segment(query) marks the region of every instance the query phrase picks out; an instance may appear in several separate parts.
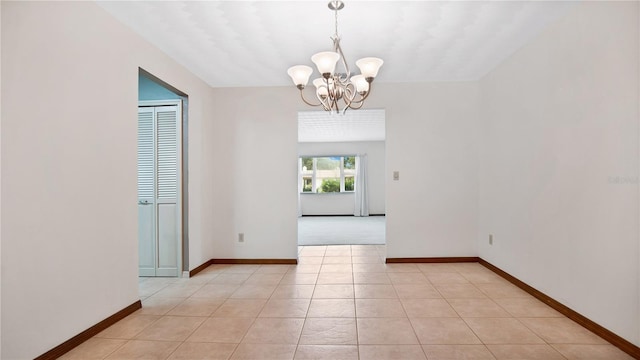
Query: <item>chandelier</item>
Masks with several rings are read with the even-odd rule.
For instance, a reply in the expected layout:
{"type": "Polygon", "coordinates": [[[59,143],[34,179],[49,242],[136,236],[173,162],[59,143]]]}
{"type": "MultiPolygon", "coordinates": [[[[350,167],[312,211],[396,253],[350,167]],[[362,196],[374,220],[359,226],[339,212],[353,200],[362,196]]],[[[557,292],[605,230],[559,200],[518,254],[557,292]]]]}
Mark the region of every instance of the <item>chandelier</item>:
{"type": "Polygon", "coordinates": [[[344,7],[344,2],[337,0],[328,2],[328,7],[335,12],[335,33],[331,38],[333,42],[333,51],[321,52],[312,56],[311,60],[316,66],[321,76],[312,82],[316,89],[315,93],[318,103],[312,102],[306,99],[303,91],[313,71],[311,67],[304,65],[297,65],[289,68],[287,72],[300,92],[302,100],[310,106],[321,106],[325,111],[345,112],[348,108],[358,109],[363,106],[365,99],[369,96],[372,82],[377,75],[379,68],[383,65],[383,60],[373,57],[359,59],[356,63],[362,74],[352,76],[340,45],[340,38],[338,34],[338,11],[344,7]],[[336,67],[339,60],[344,72],[336,72],[336,67]]]}

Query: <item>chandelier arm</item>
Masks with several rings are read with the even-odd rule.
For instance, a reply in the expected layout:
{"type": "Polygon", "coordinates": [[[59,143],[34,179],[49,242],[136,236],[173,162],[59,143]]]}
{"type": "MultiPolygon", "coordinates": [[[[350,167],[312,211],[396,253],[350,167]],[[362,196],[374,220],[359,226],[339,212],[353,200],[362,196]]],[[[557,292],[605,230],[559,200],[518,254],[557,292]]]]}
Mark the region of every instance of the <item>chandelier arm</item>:
{"type": "Polygon", "coordinates": [[[342,111],[342,115],[346,113],[347,109],[352,109],[356,110],[361,108],[364,103],[362,99],[358,100],[355,100],[359,93],[355,92],[355,86],[352,84],[348,84],[345,91],[348,95],[344,98],[345,106],[342,111]]]}
{"type": "Polygon", "coordinates": [[[334,45],[334,51],[339,54],[343,66],[345,70],[346,74],[344,78],[338,75],[337,78],[344,82],[348,80],[350,76],[350,70],[345,58],[342,50],[340,44],[340,38],[338,32],[338,12],[344,5],[340,2],[336,1],[333,3],[334,15],[334,20],[335,28],[334,35],[332,38],[334,45]]]}
{"type": "Polygon", "coordinates": [[[326,102],[322,102],[323,109],[326,111],[331,111],[332,109],[330,105],[330,103],[326,102]]]}
{"type": "Polygon", "coordinates": [[[337,100],[338,100],[334,95],[332,98],[331,96],[330,109],[330,110],[334,110],[339,111],[339,108],[337,100]]]}
{"type": "Polygon", "coordinates": [[[322,103],[314,104],[308,101],[307,100],[304,96],[304,92],[303,89],[300,89],[300,91],[301,99],[308,105],[313,106],[315,106],[313,107],[322,105],[322,103]]]}
{"type": "Polygon", "coordinates": [[[354,100],[353,98],[352,103],[356,104],[363,103],[366,98],[366,97],[368,93],[367,93],[364,95],[358,93],[359,96],[360,94],[360,98],[356,100],[354,96],[354,100]]]}
{"type": "Polygon", "coordinates": [[[336,38],[332,39],[334,40],[334,51],[340,55],[340,60],[345,71],[344,78],[341,74],[337,73],[336,74],[337,78],[342,82],[347,82],[350,77],[351,74],[350,69],[340,45],[340,39],[336,34],[336,38]]]}
{"type": "Polygon", "coordinates": [[[357,101],[352,101],[350,105],[349,103],[349,108],[352,109],[357,110],[361,108],[364,104],[364,98],[357,101]]]}
{"type": "Polygon", "coordinates": [[[319,104],[314,106],[322,106],[325,111],[329,111],[330,109],[328,106],[328,102],[325,100],[329,98],[327,97],[324,99],[320,96],[318,92],[316,92],[316,97],[319,102],[319,104]]]}
{"type": "Polygon", "coordinates": [[[339,96],[341,89],[341,85],[339,81],[339,78],[334,75],[331,80],[325,79],[325,85],[327,88],[328,98],[327,96],[329,110],[334,110],[339,111],[338,100],[339,100],[339,96]]]}
{"type": "Polygon", "coordinates": [[[364,104],[364,102],[356,102],[357,106],[353,105],[355,103],[351,103],[349,106],[350,109],[352,109],[356,110],[362,108],[364,104]]]}
{"type": "Polygon", "coordinates": [[[345,104],[346,107],[350,107],[351,103],[353,102],[355,98],[357,93],[356,93],[354,84],[350,83],[346,83],[344,87],[344,95],[343,100],[345,104]]]}

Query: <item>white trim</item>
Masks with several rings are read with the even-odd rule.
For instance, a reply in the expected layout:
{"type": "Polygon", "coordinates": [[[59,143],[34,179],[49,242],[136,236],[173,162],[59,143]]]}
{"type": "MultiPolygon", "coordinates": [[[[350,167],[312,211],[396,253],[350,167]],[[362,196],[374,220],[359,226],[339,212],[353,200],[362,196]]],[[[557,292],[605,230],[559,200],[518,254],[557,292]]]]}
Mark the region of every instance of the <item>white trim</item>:
{"type": "MultiPolygon", "coordinates": [[[[147,100],[139,101],[138,103],[138,107],[144,107],[165,106],[178,106],[180,111],[182,110],[182,99],[169,99],[167,100],[147,100]]],[[[182,112],[180,112],[180,116],[182,119],[182,112]]]]}

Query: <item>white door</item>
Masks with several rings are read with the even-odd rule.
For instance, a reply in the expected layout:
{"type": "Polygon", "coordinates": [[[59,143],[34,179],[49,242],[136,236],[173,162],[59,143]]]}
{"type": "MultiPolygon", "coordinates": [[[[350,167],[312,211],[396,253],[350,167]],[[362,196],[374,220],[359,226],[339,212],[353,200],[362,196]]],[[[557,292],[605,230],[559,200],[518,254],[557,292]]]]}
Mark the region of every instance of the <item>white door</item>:
{"type": "Polygon", "coordinates": [[[181,101],[170,101],[168,105],[158,105],[165,102],[141,102],[138,113],[138,187],[139,231],[139,276],[179,276],[181,272],[182,227],[181,222],[181,164],[181,101]]]}

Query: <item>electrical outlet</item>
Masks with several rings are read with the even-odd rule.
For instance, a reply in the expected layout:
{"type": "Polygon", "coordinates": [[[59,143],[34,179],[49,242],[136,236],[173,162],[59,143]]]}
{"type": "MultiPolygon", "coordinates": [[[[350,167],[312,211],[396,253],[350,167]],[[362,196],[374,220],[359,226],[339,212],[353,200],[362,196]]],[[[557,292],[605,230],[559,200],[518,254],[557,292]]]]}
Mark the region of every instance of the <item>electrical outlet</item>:
{"type": "Polygon", "coordinates": [[[493,245],[493,235],[491,234],[489,234],[489,245],[493,245]]]}
{"type": "Polygon", "coordinates": [[[244,238],[244,233],[239,233],[238,236],[238,242],[240,243],[244,243],[245,239],[244,238]]]}
{"type": "Polygon", "coordinates": [[[393,171],[393,179],[394,181],[398,181],[399,179],[399,171],[393,171]]]}

